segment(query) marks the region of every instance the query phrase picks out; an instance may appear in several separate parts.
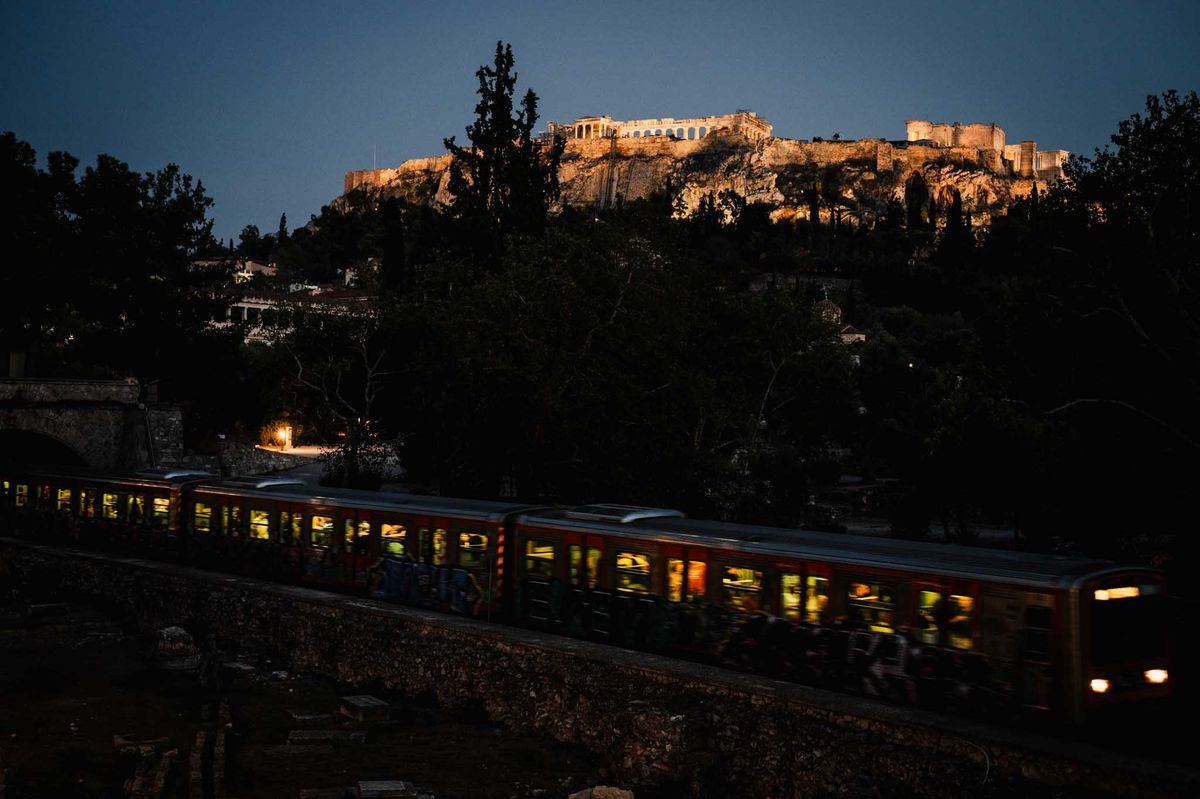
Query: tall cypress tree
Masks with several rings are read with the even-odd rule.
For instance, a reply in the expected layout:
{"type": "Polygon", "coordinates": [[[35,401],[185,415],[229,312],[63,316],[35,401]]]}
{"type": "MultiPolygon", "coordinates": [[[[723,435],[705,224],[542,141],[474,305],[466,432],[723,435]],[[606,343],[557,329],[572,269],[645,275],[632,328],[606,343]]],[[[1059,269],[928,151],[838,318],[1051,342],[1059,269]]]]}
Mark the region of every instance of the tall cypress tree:
{"type": "Polygon", "coordinates": [[[511,46],[498,41],[493,66],[480,66],[476,74],[479,82],[475,121],[465,130],[470,146],[458,146],[452,136],[443,142],[452,155],[448,189],[454,197],[453,214],[468,224],[478,236],[477,243],[493,246],[506,234],[535,232],[544,225],[549,208],[559,195],[558,166],[565,142],[558,138],[547,144],[533,135],[537,119],[537,95],[529,89],[516,108],[513,101],[517,78],[511,46]]]}

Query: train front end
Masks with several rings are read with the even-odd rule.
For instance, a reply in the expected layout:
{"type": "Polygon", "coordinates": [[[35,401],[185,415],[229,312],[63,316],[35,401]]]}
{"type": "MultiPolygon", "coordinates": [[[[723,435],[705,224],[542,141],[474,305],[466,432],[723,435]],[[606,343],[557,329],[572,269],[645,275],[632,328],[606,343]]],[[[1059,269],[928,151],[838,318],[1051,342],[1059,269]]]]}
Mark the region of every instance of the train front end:
{"type": "Polygon", "coordinates": [[[1081,690],[1085,715],[1090,718],[1103,717],[1135,703],[1166,699],[1172,692],[1174,676],[1171,669],[1170,610],[1165,584],[1160,574],[1149,571],[1122,570],[1089,578],[1080,585],[1082,683],[1081,690]]]}

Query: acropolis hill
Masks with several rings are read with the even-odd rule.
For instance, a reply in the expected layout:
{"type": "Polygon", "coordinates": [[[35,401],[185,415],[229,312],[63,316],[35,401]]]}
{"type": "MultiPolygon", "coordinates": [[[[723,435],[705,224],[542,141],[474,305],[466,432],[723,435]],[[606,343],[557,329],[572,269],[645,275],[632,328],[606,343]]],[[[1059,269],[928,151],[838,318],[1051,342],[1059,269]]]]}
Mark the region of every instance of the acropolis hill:
{"type": "MultiPolygon", "coordinates": [[[[751,202],[762,201],[776,205],[775,219],[808,215],[804,192],[826,168],[836,166],[847,216],[864,218],[880,214],[892,198],[902,200],[906,181],[919,172],[939,202],[949,202],[953,188],[960,191],[965,208],[981,223],[1013,199],[1029,194],[1036,180],[1045,184],[1059,178],[1068,153],[1062,150],[1039,151],[1034,140],[1007,144],[1004,130],[995,124],[967,124],[906,120],[906,139],[800,140],[771,136],[772,124],[751,111],[740,111],[728,115],[681,119],[663,118],[618,121],[606,116],[582,117],[569,124],[550,123],[544,136],[562,136],[567,142],[560,169],[563,204],[606,208],[622,200],[642,198],[670,184],[679,191],[688,209],[695,208],[701,196],[731,188],[751,202]]],[[[405,161],[396,168],[346,172],[343,193],[365,188],[405,196],[418,202],[450,203],[447,187],[449,155],[405,161]]]]}

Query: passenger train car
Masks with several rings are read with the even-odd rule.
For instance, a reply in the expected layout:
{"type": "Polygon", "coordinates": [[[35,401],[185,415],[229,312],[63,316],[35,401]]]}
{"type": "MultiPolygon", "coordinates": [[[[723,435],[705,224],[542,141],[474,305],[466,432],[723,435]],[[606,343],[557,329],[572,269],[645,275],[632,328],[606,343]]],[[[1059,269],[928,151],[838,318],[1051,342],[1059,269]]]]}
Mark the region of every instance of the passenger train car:
{"type": "Polygon", "coordinates": [[[1084,559],[687,519],[677,511],[616,505],[549,507],[406,494],[310,488],[286,476],[225,479],[186,470],[158,470],[119,475],[69,471],[1,470],[0,532],[34,539],[69,542],[317,586],[726,665],[817,685],[885,696],[900,702],[994,716],[1032,716],[1079,722],[1170,693],[1166,592],[1159,572],[1084,559]]]}

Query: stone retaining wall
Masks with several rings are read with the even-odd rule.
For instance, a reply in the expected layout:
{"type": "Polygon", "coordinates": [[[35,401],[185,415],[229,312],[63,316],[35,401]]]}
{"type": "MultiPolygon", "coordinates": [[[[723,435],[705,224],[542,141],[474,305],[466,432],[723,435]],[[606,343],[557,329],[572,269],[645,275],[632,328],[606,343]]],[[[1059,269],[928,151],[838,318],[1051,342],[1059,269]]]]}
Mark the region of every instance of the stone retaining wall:
{"type": "Polygon", "coordinates": [[[483,705],[490,717],[526,732],[536,731],[588,746],[606,757],[614,776],[626,784],[679,783],[696,796],[780,797],[821,796],[957,797],[973,792],[987,797],[1184,796],[1200,794],[1200,775],[1180,768],[1103,753],[1082,746],[775,681],[596,644],[314,591],[155,563],[37,546],[0,538],[0,583],[31,581],[129,606],[147,629],[178,623],[204,629],[245,646],[265,646],[290,656],[292,669],[320,672],[351,683],[376,683],[406,694],[434,696],[443,706],[483,705]]]}

